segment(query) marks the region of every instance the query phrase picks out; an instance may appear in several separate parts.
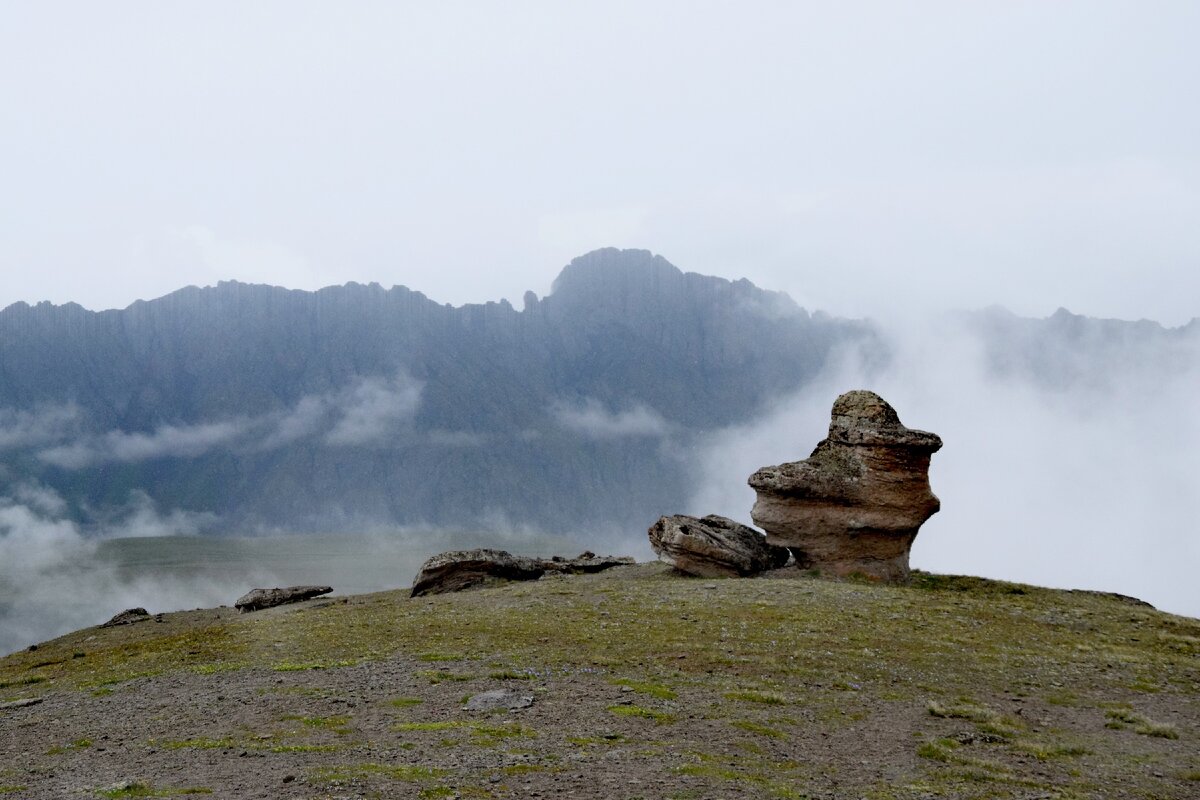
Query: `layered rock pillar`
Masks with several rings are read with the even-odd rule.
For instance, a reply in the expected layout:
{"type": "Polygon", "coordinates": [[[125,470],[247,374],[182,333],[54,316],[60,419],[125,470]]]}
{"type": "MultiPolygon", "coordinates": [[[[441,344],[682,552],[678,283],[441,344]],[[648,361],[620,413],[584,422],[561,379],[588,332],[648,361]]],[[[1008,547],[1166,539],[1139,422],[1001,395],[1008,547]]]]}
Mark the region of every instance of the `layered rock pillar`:
{"type": "Polygon", "coordinates": [[[909,551],[920,527],[941,505],[931,490],[927,474],[931,455],[943,446],[937,434],[905,428],[893,407],[874,392],[858,390],[843,394],[834,402],[828,435],[806,460],[761,468],[748,479],[758,496],[752,511],[753,522],[767,533],[767,543],[790,548],[799,567],[840,575],[860,574],[883,581],[904,581],[909,575],[909,551]]]}

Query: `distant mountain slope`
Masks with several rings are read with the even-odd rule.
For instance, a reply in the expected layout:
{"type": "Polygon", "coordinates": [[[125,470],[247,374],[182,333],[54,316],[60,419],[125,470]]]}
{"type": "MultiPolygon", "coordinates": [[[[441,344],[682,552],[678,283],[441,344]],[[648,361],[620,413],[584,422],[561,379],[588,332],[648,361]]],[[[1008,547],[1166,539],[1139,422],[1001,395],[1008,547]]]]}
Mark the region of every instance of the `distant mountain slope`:
{"type": "Polygon", "coordinates": [[[750,419],[769,399],[804,386],[839,344],[882,347],[870,325],[808,314],[783,295],[747,283],[685,273],[649,252],[608,250],[592,252],[568,264],[545,299],[527,293],[522,311],[505,302],[454,308],[403,287],[352,284],[308,292],[230,282],[202,290],[192,287],[118,311],[90,312],[76,305],[15,304],[0,314],[0,495],[47,486],[65,498],[67,517],[97,523],[148,498],[159,507],[216,515],[224,526],[321,529],[384,523],[474,524],[487,519],[555,526],[650,521],[664,509],[678,508],[687,496],[686,455],[696,435],[750,419]]]}

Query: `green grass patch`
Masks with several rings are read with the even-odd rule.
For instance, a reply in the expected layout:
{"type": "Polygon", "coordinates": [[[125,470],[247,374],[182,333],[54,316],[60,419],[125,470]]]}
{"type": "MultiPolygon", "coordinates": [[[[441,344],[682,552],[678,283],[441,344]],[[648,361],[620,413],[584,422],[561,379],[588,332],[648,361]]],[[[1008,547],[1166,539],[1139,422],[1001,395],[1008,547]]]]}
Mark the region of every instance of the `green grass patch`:
{"type": "Polygon", "coordinates": [[[317,782],[329,783],[374,777],[381,777],[397,781],[418,782],[434,780],[449,775],[449,770],[415,765],[404,765],[368,763],[356,765],[327,767],[319,767],[311,771],[312,779],[317,782]]]}
{"type": "Polygon", "coordinates": [[[0,690],[9,688],[27,686],[45,682],[49,679],[44,676],[29,676],[27,677],[0,682],[0,690]]]}
{"type": "Polygon", "coordinates": [[[535,676],[530,673],[511,670],[499,670],[488,673],[489,678],[497,680],[532,680],[535,676]]]}
{"type": "Polygon", "coordinates": [[[398,697],[388,701],[389,705],[398,708],[410,708],[421,704],[424,702],[422,699],[409,697],[398,697]]]}
{"type": "Polygon", "coordinates": [[[783,739],[788,738],[788,733],[775,728],[755,722],[746,720],[736,720],[730,722],[731,725],[745,731],[759,735],[779,739],[783,739]]]}

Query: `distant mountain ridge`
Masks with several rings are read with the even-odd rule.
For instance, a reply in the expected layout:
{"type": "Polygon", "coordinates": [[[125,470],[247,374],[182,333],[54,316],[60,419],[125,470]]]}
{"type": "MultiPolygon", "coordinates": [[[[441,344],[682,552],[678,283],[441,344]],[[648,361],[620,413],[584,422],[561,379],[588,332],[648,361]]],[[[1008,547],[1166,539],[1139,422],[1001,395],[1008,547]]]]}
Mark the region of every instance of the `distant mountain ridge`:
{"type": "MultiPolygon", "coordinates": [[[[602,524],[642,529],[661,514],[685,509],[693,483],[696,451],[713,431],[749,422],[775,400],[804,388],[842,352],[854,350],[869,372],[888,365],[890,343],[874,324],[806,312],[785,295],[739,281],[687,273],[647,251],[602,249],[577,258],[565,267],[544,299],[526,292],[521,310],[504,301],[453,307],[406,288],[350,283],[313,292],[228,282],[204,289],[191,287],[120,310],[93,312],[74,304],[14,304],[0,312],[0,501],[30,504],[47,515],[97,527],[157,509],[170,529],[338,530],[400,524],[578,529],[602,524]]],[[[1195,358],[1200,348],[1200,322],[1177,329],[1059,314],[1037,321],[990,309],[962,315],[956,324],[980,338],[991,370],[1052,388],[1065,383],[1117,381],[1195,358]]]]}
{"type": "Polygon", "coordinates": [[[85,521],[128,504],[132,493],[147,494],[159,507],[215,514],[227,525],[317,528],[378,522],[470,525],[491,517],[548,526],[642,519],[686,498],[686,472],[678,461],[696,434],[750,419],[770,397],[797,389],[821,369],[834,346],[874,339],[868,324],[810,315],[785,296],[748,283],[686,273],[647,251],[607,250],[587,254],[568,264],[545,299],[527,293],[520,312],[506,302],[450,307],[404,287],[350,284],[309,292],[229,282],[203,289],[192,287],[121,310],[90,312],[77,305],[16,304],[0,312],[0,452],[7,489],[29,482],[51,487],[69,502],[71,517],[85,521]]]}

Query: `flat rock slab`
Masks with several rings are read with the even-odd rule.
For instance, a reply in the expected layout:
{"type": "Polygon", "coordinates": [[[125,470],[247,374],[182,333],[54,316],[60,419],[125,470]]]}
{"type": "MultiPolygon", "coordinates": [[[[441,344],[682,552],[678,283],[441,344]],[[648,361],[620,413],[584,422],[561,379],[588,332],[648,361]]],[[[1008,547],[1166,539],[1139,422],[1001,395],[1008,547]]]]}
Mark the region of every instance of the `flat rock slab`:
{"type": "Polygon", "coordinates": [[[125,610],[119,613],[98,627],[104,628],[132,624],[140,622],[149,621],[152,617],[145,608],[138,607],[125,610]]]}
{"type": "Polygon", "coordinates": [[[491,582],[535,580],[548,573],[570,574],[599,572],[613,567],[635,564],[634,558],[626,557],[599,557],[588,551],[573,559],[558,557],[547,559],[517,556],[502,550],[481,548],[472,550],[450,551],[433,556],[423,564],[414,580],[411,593],[413,597],[459,591],[491,582]]]}
{"type": "Polygon", "coordinates": [[[290,587],[266,589],[258,588],[252,590],[237,600],[234,606],[240,611],[244,613],[307,600],[332,592],[332,587],[326,586],[294,586],[290,587]]]}
{"type": "Polygon", "coordinates": [[[534,696],[518,693],[511,690],[500,689],[488,691],[472,696],[463,707],[463,710],[485,712],[501,710],[517,710],[530,707],[534,702],[534,696]]]}

